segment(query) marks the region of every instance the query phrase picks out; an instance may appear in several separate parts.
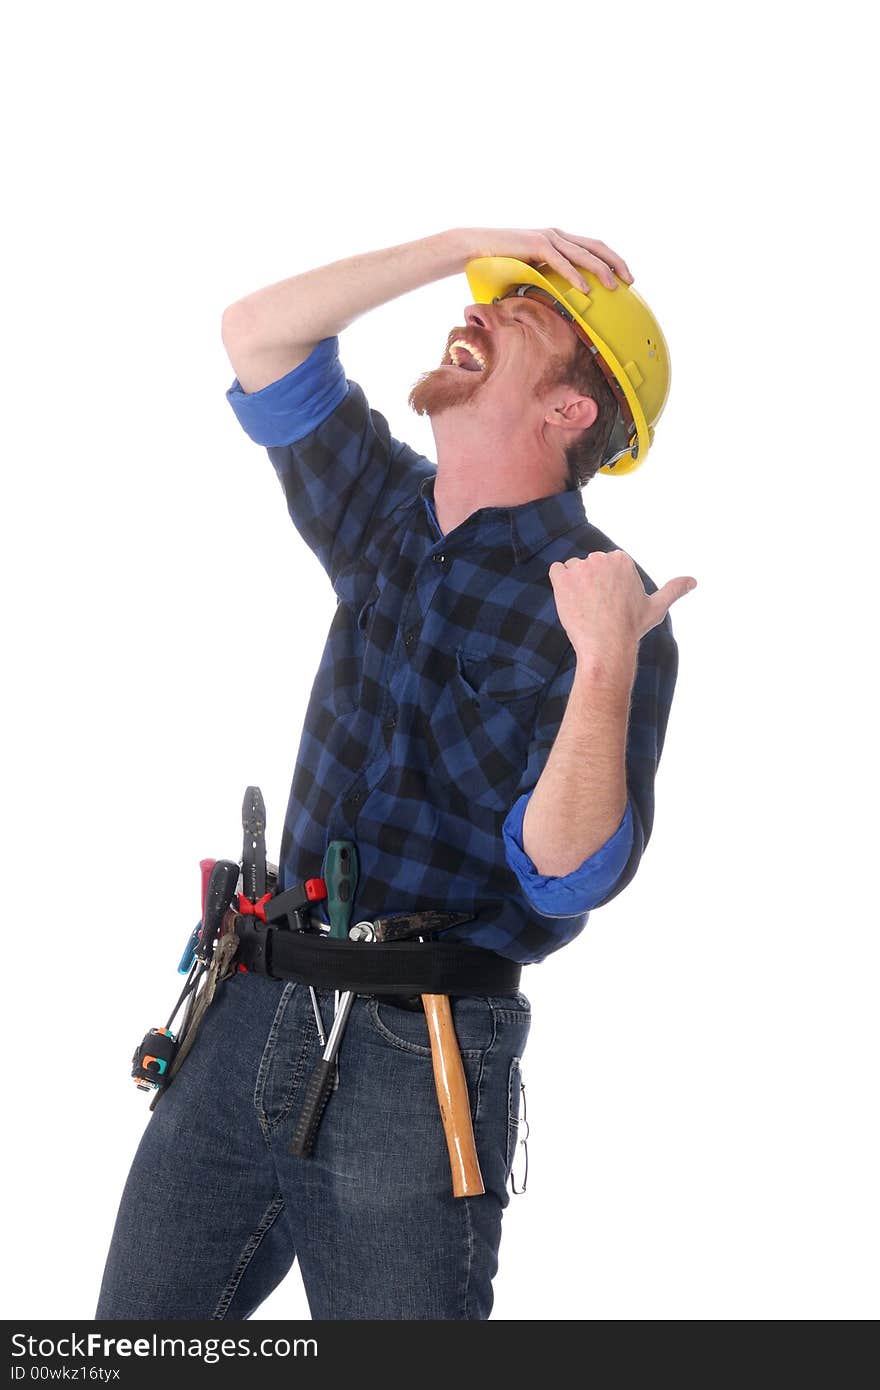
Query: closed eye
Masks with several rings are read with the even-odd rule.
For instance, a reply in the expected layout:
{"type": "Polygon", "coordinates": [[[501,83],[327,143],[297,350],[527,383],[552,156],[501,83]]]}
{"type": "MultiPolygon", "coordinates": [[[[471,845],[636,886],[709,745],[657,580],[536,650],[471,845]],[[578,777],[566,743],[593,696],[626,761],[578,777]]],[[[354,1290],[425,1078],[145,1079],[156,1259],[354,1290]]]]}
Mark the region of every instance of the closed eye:
{"type": "Polygon", "coordinates": [[[529,313],[513,314],[514,321],[534,330],[541,338],[547,338],[547,331],[537,317],[529,313]]]}

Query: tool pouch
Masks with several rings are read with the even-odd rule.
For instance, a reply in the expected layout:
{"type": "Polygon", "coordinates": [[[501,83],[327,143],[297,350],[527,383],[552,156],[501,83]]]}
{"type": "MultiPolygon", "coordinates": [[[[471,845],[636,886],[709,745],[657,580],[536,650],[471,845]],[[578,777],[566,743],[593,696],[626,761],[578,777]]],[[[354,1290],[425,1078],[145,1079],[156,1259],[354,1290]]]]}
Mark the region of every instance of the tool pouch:
{"type": "Polygon", "coordinates": [[[235,972],[234,958],[238,944],[234,929],[235,914],[228,910],[223,918],[210,963],[206,970],[204,980],[196,998],[187,1026],[168,1068],[164,1083],[158,1090],[150,1106],[153,1110],[183,1063],[195,1041],[203,1018],[214,997],[217,986],[235,972]]]}

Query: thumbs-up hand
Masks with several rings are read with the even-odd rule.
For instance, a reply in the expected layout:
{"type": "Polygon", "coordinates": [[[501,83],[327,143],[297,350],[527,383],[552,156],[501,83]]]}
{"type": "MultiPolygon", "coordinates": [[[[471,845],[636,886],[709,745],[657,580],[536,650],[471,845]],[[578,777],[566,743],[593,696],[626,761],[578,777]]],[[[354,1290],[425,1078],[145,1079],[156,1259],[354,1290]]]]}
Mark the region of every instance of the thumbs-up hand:
{"type": "Polygon", "coordinates": [[[583,558],[574,557],[564,562],[556,561],[549,568],[548,575],[553,589],[559,618],[580,660],[598,660],[601,665],[612,664],[619,658],[622,663],[630,662],[643,635],[662,622],[671,605],[697,586],[692,576],[680,576],[669,581],[651,595],[647,595],[632,558],[621,549],[609,552],[596,551],[583,558]]]}

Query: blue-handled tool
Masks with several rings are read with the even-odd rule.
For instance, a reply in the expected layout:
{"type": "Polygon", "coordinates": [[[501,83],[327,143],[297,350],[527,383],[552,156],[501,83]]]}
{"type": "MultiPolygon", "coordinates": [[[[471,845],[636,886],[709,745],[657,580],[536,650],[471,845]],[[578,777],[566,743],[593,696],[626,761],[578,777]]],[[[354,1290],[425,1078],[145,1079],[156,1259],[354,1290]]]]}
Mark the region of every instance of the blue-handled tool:
{"type": "Polygon", "coordinates": [[[196,925],[189,938],[178,967],[178,973],[184,975],[188,974],[195,959],[195,953],[200,933],[202,929],[202,921],[200,920],[196,925]]]}

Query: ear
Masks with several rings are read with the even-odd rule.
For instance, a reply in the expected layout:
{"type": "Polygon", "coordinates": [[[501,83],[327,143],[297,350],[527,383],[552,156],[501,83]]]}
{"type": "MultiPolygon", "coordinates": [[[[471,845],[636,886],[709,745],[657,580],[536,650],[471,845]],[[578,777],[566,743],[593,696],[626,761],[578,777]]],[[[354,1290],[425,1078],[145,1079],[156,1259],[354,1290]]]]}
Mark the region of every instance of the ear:
{"type": "Polygon", "coordinates": [[[592,397],[580,395],[566,388],[563,394],[554,397],[548,405],[544,419],[546,424],[564,429],[575,433],[579,433],[591,427],[598,415],[598,406],[592,397]]]}

